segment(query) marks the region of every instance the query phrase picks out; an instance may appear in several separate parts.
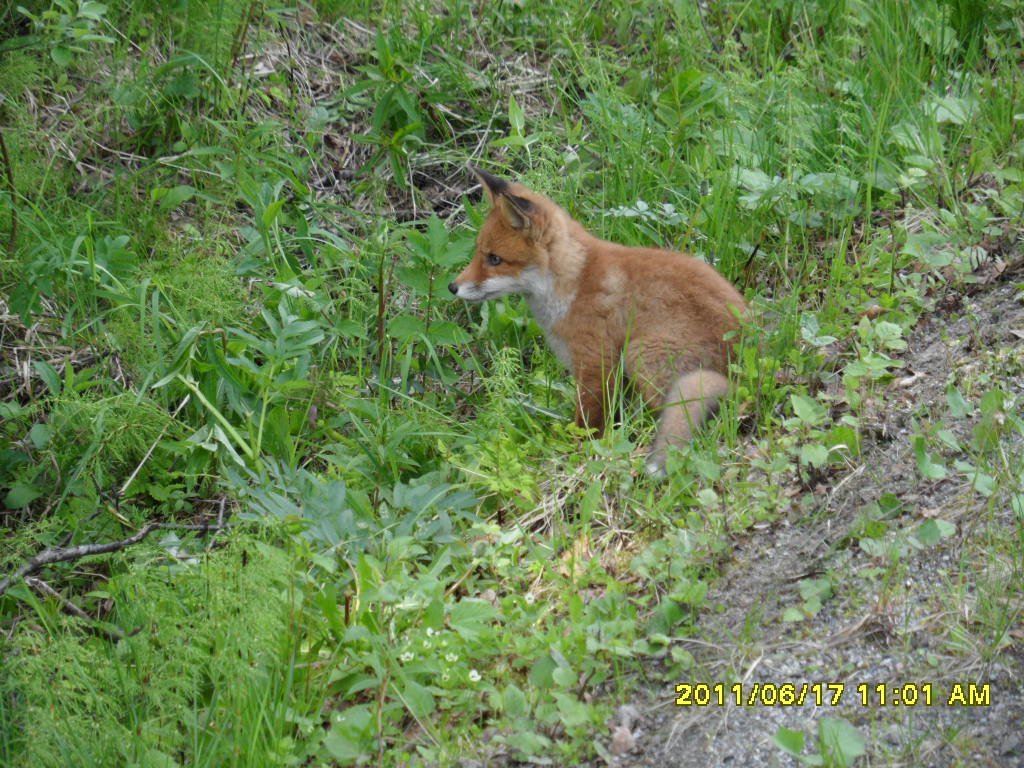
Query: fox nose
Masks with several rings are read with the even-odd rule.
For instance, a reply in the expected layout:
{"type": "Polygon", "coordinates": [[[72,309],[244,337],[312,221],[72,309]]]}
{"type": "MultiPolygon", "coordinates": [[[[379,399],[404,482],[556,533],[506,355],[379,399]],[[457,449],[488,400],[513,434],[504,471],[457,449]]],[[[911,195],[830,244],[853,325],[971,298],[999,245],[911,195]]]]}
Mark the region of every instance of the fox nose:
{"type": "Polygon", "coordinates": [[[453,281],[448,285],[448,289],[453,295],[457,295],[458,291],[458,285],[453,281]]]}

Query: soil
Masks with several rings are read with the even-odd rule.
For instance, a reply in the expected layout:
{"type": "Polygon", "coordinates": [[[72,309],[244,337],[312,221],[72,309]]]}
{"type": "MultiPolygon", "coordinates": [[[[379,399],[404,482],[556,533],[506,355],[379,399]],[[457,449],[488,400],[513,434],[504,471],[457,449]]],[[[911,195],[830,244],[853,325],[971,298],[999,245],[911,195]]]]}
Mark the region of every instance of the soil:
{"type": "MultiPolygon", "coordinates": [[[[1011,508],[1009,490],[997,488],[987,500],[973,489],[968,476],[953,469],[941,480],[923,480],[909,438],[939,419],[965,445],[980,415],[952,418],[945,394],[949,383],[977,383],[976,396],[998,386],[1010,402],[1024,403],[1024,295],[1018,282],[1006,279],[969,296],[961,294],[924,318],[911,335],[900,379],[886,393],[872,435],[865,441],[859,463],[820,494],[817,512],[804,519],[787,520],[734,542],[733,560],[712,588],[695,636],[683,642],[696,661],[684,679],[671,680],[620,710],[605,745],[613,766],[674,768],[800,765],[772,741],[780,726],[804,733],[804,758],[820,750],[818,725],[822,718],[844,718],[865,737],[867,759],[857,764],[923,766],[1024,766],[1024,644],[1021,553],[1024,522],[1011,508]],[[864,508],[889,493],[900,503],[885,524],[890,542],[904,542],[927,518],[955,525],[955,533],[928,547],[906,546],[890,558],[868,555],[857,540],[864,508]],[[810,688],[802,706],[735,706],[732,685],[740,682],[742,695],[771,698],[783,682],[845,685],[839,704],[831,706],[831,688],[810,688]],[[800,580],[830,577],[833,595],[818,612],[800,621],[783,621],[784,611],[801,607],[800,580]],[[675,683],[724,683],[727,703],[720,706],[715,691],[708,706],[675,706],[675,683]],[[974,684],[976,693],[989,692],[989,704],[969,707],[947,701],[955,683],[974,684]],[[878,704],[878,684],[884,684],[888,700],[917,694],[917,704],[878,704]],[[1003,624],[987,624],[986,611],[1002,599],[1003,624]],[[925,684],[931,684],[932,706],[924,706],[925,684]]],[[[1007,429],[999,442],[1009,466],[1021,467],[1022,434],[1007,429]]]]}

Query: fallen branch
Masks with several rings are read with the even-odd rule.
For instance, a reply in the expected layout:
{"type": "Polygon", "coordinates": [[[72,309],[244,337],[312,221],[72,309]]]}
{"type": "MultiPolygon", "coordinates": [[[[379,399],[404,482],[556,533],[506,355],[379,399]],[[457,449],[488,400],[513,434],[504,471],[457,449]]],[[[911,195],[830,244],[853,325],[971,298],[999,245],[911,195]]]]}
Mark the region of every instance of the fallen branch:
{"type": "Polygon", "coordinates": [[[101,544],[88,544],[71,547],[59,547],[46,549],[31,558],[14,573],[0,581],[0,595],[4,594],[13,583],[34,573],[46,565],[78,559],[88,556],[108,553],[121,550],[140,542],[156,529],[197,531],[203,533],[217,532],[232,528],[234,524],[222,522],[225,503],[222,498],[221,510],[217,523],[186,524],[154,522],[147,524],[134,535],[122,540],[101,544]]]}
{"type": "Polygon", "coordinates": [[[100,635],[112,641],[122,640],[126,637],[125,633],[117,627],[112,625],[104,626],[77,605],[59,593],[42,580],[31,577],[25,577],[26,584],[40,593],[57,601],[64,612],[86,622],[90,631],[100,635]]]}
{"type": "MultiPolygon", "coordinates": [[[[171,422],[167,422],[151,445],[142,459],[122,486],[118,493],[118,498],[123,498],[128,488],[151,455],[169,427],[171,422]]],[[[172,420],[177,417],[184,406],[189,402],[191,395],[186,395],[171,415],[172,420]]]]}
{"type": "Polygon", "coordinates": [[[11,199],[11,225],[8,240],[8,255],[13,257],[15,248],[17,244],[18,219],[17,212],[17,192],[13,175],[13,167],[6,143],[3,137],[2,129],[0,129],[0,157],[3,161],[7,186],[11,199]]]}
{"type": "Polygon", "coordinates": [[[127,632],[123,631],[118,627],[101,621],[91,616],[70,600],[66,598],[43,581],[33,577],[25,577],[26,584],[40,593],[56,600],[61,606],[65,613],[81,619],[87,623],[87,630],[114,642],[137,635],[145,626],[140,625],[127,632]]]}
{"type": "Polygon", "coordinates": [[[146,525],[134,535],[122,540],[101,544],[89,544],[72,547],[46,549],[31,558],[13,574],[0,581],[0,595],[4,594],[13,583],[37,571],[44,566],[60,562],[79,559],[86,556],[102,554],[121,550],[138,543],[145,539],[153,531],[163,526],[160,522],[154,522],[146,525]]]}

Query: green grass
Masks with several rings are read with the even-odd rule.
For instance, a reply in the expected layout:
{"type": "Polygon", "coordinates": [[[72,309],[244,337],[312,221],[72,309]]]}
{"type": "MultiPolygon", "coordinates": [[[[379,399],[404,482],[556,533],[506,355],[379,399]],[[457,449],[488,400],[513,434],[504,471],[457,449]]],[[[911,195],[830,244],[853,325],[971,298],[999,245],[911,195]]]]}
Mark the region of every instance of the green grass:
{"type": "MultiPolygon", "coordinates": [[[[971,280],[970,249],[1010,247],[1022,223],[1020,1],[946,2],[601,3],[321,2],[286,10],[238,0],[207,5],[32,3],[0,15],[0,129],[12,160],[0,182],[0,242],[17,219],[15,248],[0,255],[1,349],[0,485],[4,492],[5,574],[42,547],[123,539],[145,520],[216,521],[221,498],[238,505],[234,519],[270,522],[224,532],[228,547],[207,551],[203,536],[151,540],[118,556],[48,568],[38,575],[93,616],[131,635],[115,642],[23,584],[0,597],[5,665],[0,682],[0,761],[11,765],[380,763],[443,763],[480,747],[483,730],[518,757],[548,756],[565,765],[591,757],[610,710],[643,680],[652,654],[682,672],[689,656],[670,640],[691,633],[731,534],[784,515],[806,494],[857,460],[866,406],[896,374],[905,337],[943,284],[958,290],[971,280]],[[449,301],[445,286],[467,258],[485,207],[468,196],[467,159],[516,177],[558,201],[596,234],[625,243],[666,245],[705,257],[742,288],[755,310],[735,363],[736,395],[658,486],[638,473],[654,422],[627,396],[618,401],[623,421],[594,441],[573,428],[573,388],[518,298],[472,308],[449,301]]],[[[999,457],[1009,433],[992,427],[968,456],[1019,506],[1024,478],[999,457]]],[[[994,656],[1013,611],[992,602],[974,639],[994,656]]],[[[984,579],[1006,586],[1004,562],[1020,562],[1020,541],[992,549],[984,579]]]]}

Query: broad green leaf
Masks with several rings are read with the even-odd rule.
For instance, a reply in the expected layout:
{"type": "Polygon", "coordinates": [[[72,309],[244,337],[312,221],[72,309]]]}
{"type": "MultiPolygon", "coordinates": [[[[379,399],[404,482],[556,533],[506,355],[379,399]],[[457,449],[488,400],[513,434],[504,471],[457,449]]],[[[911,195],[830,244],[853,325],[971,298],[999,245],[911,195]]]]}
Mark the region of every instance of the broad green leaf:
{"type": "Polygon", "coordinates": [[[819,444],[804,444],[800,450],[800,458],[802,463],[818,468],[824,466],[828,461],[830,453],[827,446],[819,444]]]}
{"type": "Polygon", "coordinates": [[[347,706],[342,712],[339,721],[332,723],[330,731],[324,739],[323,744],[328,753],[336,760],[348,764],[352,764],[364,757],[369,757],[373,742],[372,735],[373,717],[367,705],[347,706]]]}
{"type": "Polygon", "coordinates": [[[563,692],[555,692],[554,697],[557,703],[560,718],[562,725],[569,729],[578,729],[587,725],[591,719],[591,706],[581,700],[576,695],[563,692]]]}
{"type": "Polygon", "coordinates": [[[280,213],[285,203],[285,199],[279,199],[271,202],[265,209],[262,215],[261,220],[264,227],[269,227],[278,216],[280,213]]]}
{"type": "Polygon", "coordinates": [[[528,675],[528,679],[531,686],[542,689],[550,688],[553,683],[553,673],[558,667],[556,661],[549,655],[547,654],[537,659],[533,664],[528,675]]]}
{"type": "Polygon", "coordinates": [[[449,610],[449,620],[451,628],[457,632],[468,641],[472,641],[476,639],[487,629],[489,624],[496,617],[496,609],[488,602],[478,599],[464,599],[453,604],[449,610]]]}
{"type": "Polygon", "coordinates": [[[931,106],[936,122],[942,124],[964,125],[969,121],[974,111],[974,104],[972,100],[951,95],[945,95],[935,99],[931,106]]]}
{"type": "Polygon", "coordinates": [[[955,434],[950,429],[938,429],[936,435],[942,443],[953,451],[960,451],[961,447],[955,434]]]}
{"type": "Polygon", "coordinates": [[[59,395],[62,389],[62,381],[60,376],[56,369],[48,362],[43,360],[38,360],[33,362],[33,368],[46,385],[51,395],[59,395]]]}
{"type": "Polygon", "coordinates": [[[417,718],[423,718],[429,716],[436,708],[435,698],[427,688],[412,680],[407,680],[402,689],[402,699],[411,714],[417,718]]]}
{"type": "Polygon", "coordinates": [[[858,542],[858,547],[869,556],[880,559],[889,557],[895,551],[895,545],[891,542],[879,537],[880,538],[861,538],[858,542]]]}
{"type": "Polygon", "coordinates": [[[789,754],[795,756],[800,756],[804,749],[805,743],[805,737],[803,732],[796,730],[792,730],[781,726],[775,733],[773,737],[775,744],[789,754]]]}
{"type": "Polygon", "coordinates": [[[974,406],[965,399],[957,387],[951,384],[946,393],[947,401],[951,415],[955,418],[962,418],[971,415],[974,411],[974,406]]]}
{"type": "Polygon", "coordinates": [[[150,193],[151,200],[155,202],[159,201],[159,207],[160,211],[165,213],[175,209],[185,202],[191,199],[195,196],[196,191],[192,186],[186,185],[179,185],[171,188],[158,187],[153,189],[150,193]]]}
{"type": "Polygon", "coordinates": [[[35,486],[20,481],[13,484],[5,497],[4,502],[6,508],[11,509],[20,509],[26,506],[36,499],[43,495],[43,491],[35,486]]]}
{"type": "Polygon", "coordinates": [[[410,315],[404,314],[392,318],[388,325],[388,329],[391,336],[400,341],[405,341],[413,337],[423,334],[425,330],[425,325],[423,319],[410,315]]]}
{"type": "Polygon", "coordinates": [[[395,273],[399,280],[418,294],[422,296],[426,296],[431,292],[432,275],[423,265],[404,265],[397,268],[395,273]]]}
{"type": "Polygon", "coordinates": [[[51,435],[51,429],[48,423],[38,422],[29,430],[29,438],[35,448],[38,450],[43,448],[50,443],[51,435]]]}
{"type": "Polygon", "coordinates": [[[820,328],[818,318],[812,313],[806,312],[801,315],[800,322],[802,338],[814,347],[821,347],[829,345],[837,340],[835,336],[820,334],[820,328]]]}
{"type": "Polygon", "coordinates": [[[830,455],[835,452],[838,458],[847,457],[857,457],[860,453],[860,439],[856,430],[852,427],[841,424],[830,430],[824,437],[824,443],[830,450],[830,455]]]}
{"type": "Polygon", "coordinates": [[[502,696],[502,704],[506,715],[511,718],[525,717],[529,715],[530,710],[528,701],[523,691],[514,684],[508,684],[505,689],[502,696]]]}
{"type": "Polygon", "coordinates": [[[973,476],[973,487],[976,492],[987,498],[993,495],[996,490],[997,485],[994,477],[985,473],[978,471],[973,476]]]}
{"type": "Polygon", "coordinates": [[[927,547],[933,546],[942,540],[956,534],[956,527],[947,521],[939,519],[930,519],[923,522],[916,531],[915,536],[920,543],[927,547]]]}
{"type": "Polygon", "coordinates": [[[466,330],[460,325],[451,321],[435,321],[430,327],[429,334],[429,338],[432,343],[436,345],[453,345],[469,343],[470,337],[466,330]]]}
{"type": "Polygon", "coordinates": [[[510,97],[509,106],[509,121],[512,134],[520,137],[524,135],[525,123],[525,114],[523,110],[519,105],[513,93],[510,97]]]}
{"type": "Polygon", "coordinates": [[[902,252],[922,262],[933,269],[938,269],[950,265],[953,261],[955,255],[949,237],[937,232],[926,231],[908,234],[907,239],[902,252]]]}
{"type": "Polygon", "coordinates": [[[427,226],[427,237],[429,244],[429,254],[433,262],[444,265],[444,256],[447,250],[449,235],[445,224],[436,214],[432,214],[427,226]]]}
{"type": "Polygon", "coordinates": [[[857,728],[844,719],[825,716],[819,722],[819,742],[820,750],[825,759],[838,768],[852,765],[853,761],[866,753],[866,743],[864,738],[857,728]]]}
{"type": "Polygon", "coordinates": [[[790,397],[791,404],[795,415],[803,423],[810,426],[814,426],[822,422],[826,416],[826,410],[823,404],[816,400],[808,396],[794,392],[790,397]]]}
{"type": "Polygon", "coordinates": [[[818,579],[804,579],[799,582],[799,589],[801,596],[805,601],[816,600],[823,602],[831,598],[833,587],[831,580],[827,578],[822,578],[818,579]]]}
{"type": "Polygon", "coordinates": [[[925,445],[925,437],[922,435],[914,435],[911,440],[919,471],[924,478],[931,480],[939,480],[945,478],[947,474],[947,468],[942,464],[935,461],[927,451],[925,445]]]}
{"type": "Polygon", "coordinates": [[[60,66],[65,67],[69,65],[74,57],[71,49],[62,45],[58,45],[51,48],[51,59],[60,66]]]}
{"type": "Polygon", "coordinates": [[[805,617],[805,614],[800,608],[790,607],[785,610],[782,616],[782,622],[793,623],[804,621],[805,617]]]}

